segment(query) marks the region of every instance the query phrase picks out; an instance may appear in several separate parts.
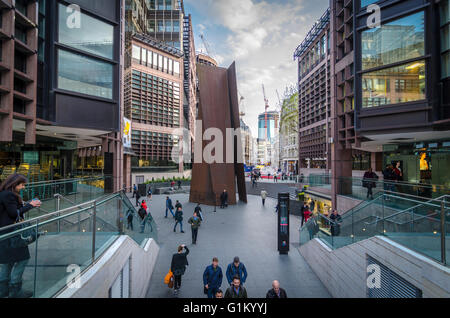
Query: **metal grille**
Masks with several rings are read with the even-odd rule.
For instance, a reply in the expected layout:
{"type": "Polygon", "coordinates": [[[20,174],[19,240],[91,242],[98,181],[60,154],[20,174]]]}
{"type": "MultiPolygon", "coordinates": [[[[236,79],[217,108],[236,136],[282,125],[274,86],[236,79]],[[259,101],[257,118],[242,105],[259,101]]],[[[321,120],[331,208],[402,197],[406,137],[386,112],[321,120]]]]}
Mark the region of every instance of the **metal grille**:
{"type": "MultiPolygon", "coordinates": [[[[380,288],[372,287],[374,288],[367,287],[367,297],[370,298],[422,298],[422,291],[391,270],[386,266],[382,264],[373,258],[368,255],[368,265],[378,265],[380,277],[380,288]]],[[[376,273],[368,273],[368,278],[376,273]]]]}

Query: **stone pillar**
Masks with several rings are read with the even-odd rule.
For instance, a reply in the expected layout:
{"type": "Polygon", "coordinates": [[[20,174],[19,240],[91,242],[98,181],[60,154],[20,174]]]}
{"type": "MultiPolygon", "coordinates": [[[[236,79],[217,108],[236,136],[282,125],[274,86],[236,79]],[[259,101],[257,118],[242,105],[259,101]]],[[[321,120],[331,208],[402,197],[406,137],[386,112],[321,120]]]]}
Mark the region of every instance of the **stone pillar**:
{"type": "Polygon", "coordinates": [[[377,171],[382,171],[383,169],[383,153],[381,152],[372,152],[371,155],[371,167],[374,172],[377,171]]]}
{"type": "Polygon", "coordinates": [[[331,196],[333,209],[337,208],[337,194],[352,194],[352,184],[351,180],[352,174],[352,149],[335,149],[340,146],[333,144],[332,147],[332,189],[331,196]]]}

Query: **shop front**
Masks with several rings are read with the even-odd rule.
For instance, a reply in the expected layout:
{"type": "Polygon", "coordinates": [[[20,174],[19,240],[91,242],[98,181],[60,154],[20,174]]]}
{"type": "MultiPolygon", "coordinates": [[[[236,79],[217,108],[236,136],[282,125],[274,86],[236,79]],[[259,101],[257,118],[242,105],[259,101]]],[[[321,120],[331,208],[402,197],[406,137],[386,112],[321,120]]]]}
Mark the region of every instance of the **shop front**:
{"type": "Polygon", "coordinates": [[[383,148],[383,158],[384,166],[391,164],[402,172],[401,181],[412,183],[419,183],[429,185],[433,192],[436,186],[442,186],[446,188],[450,188],[450,140],[446,141],[429,141],[412,144],[386,145],[383,148]]]}
{"type": "Polygon", "coordinates": [[[77,143],[73,141],[69,141],[41,136],[37,136],[36,145],[25,145],[24,140],[24,134],[16,132],[14,132],[14,142],[6,143],[0,143],[0,179],[3,180],[13,173],[19,173],[24,175],[28,178],[30,182],[35,182],[68,178],[73,175],[77,143]]]}

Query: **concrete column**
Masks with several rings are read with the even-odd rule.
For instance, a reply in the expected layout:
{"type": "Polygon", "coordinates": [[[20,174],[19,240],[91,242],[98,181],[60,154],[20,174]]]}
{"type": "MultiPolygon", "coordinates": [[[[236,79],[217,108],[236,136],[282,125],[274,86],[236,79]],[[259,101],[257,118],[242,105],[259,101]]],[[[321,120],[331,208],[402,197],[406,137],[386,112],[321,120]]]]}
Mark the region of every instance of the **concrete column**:
{"type": "Polygon", "coordinates": [[[352,194],[352,184],[350,179],[346,179],[352,177],[352,149],[335,149],[340,146],[334,143],[332,146],[332,190],[331,196],[333,209],[337,208],[337,194],[352,194]],[[342,176],[345,179],[341,179],[342,176]]]}
{"type": "Polygon", "coordinates": [[[382,171],[383,169],[383,153],[381,152],[372,152],[371,155],[371,167],[373,170],[374,171],[382,171]]]}

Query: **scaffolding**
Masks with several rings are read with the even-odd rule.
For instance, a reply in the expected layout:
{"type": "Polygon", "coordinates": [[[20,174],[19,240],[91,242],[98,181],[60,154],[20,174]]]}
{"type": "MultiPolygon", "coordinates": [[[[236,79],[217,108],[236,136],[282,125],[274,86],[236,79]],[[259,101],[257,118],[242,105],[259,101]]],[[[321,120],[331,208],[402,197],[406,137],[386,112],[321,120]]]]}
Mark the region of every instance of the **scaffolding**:
{"type": "Polygon", "coordinates": [[[308,33],[303,41],[297,48],[294,53],[294,60],[295,60],[303,55],[309,47],[327,26],[330,21],[330,8],[327,9],[327,10],[313,26],[311,30],[308,33]]]}

